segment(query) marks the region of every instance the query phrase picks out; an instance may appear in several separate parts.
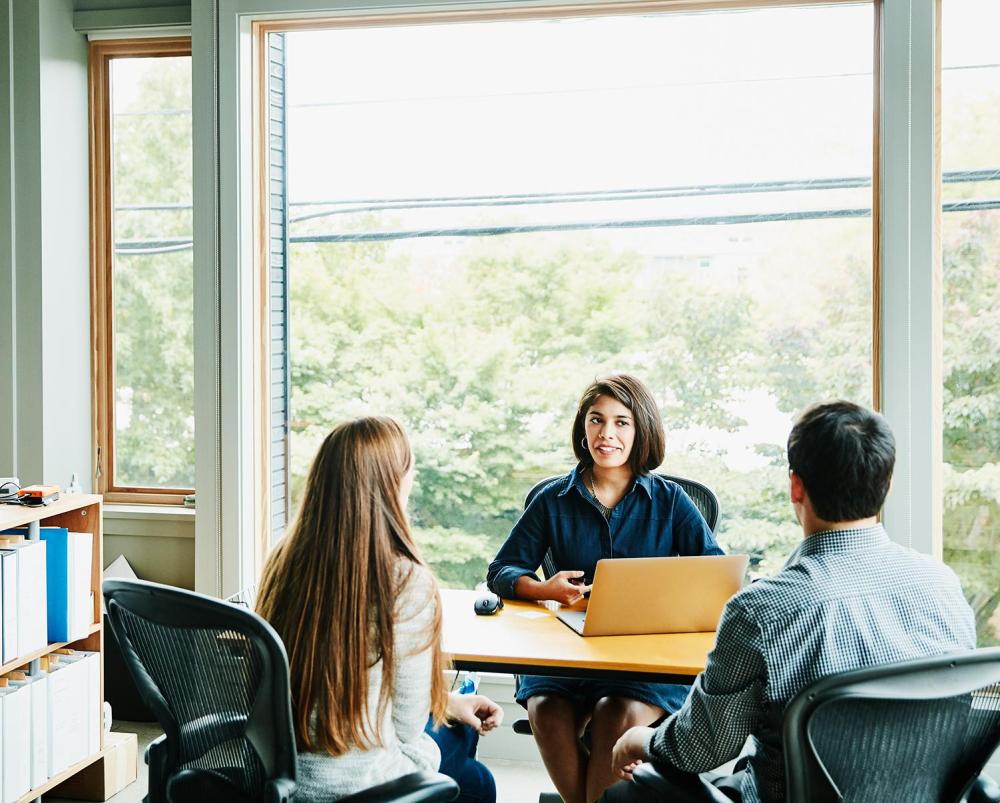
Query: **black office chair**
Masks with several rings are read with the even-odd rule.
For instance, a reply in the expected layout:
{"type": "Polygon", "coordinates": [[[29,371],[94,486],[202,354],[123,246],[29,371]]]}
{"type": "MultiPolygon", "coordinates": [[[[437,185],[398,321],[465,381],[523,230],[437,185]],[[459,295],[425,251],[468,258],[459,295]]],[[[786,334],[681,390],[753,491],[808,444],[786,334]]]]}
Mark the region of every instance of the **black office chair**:
{"type": "MultiPolygon", "coordinates": [[[[146,754],[149,771],[148,803],[211,800],[215,803],[276,803],[293,799],[296,788],[296,751],[292,725],[287,658],[282,642],[270,625],[252,611],[193,592],[143,581],[107,580],[102,584],[107,612],[127,665],[144,700],[156,716],[165,734],[150,744],[146,754]]],[[[414,773],[343,799],[345,803],[452,801],[460,790],[453,780],[438,774],[414,773]]]]}
{"type": "MultiPolygon", "coordinates": [[[[991,648],[865,668],[822,678],[799,693],[787,706],[782,727],[787,803],[921,803],[1000,803],[1000,788],[980,772],[1000,743],[1000,648],[991,648]]],[[[663,795],[674,792],[652,764],[643,764],[633,775],[636,784],[663,795]]]]}
{"type": "Polygon", "coordinates": [[[865,801],[934,801],[989,800],[990,780],[978,776],[1000,743],[1000,648],[991,648],[866,668],[821,679],[797,695],[786,709],[783,729],[787,797],[790,803],[849,803],[865,801]]]}

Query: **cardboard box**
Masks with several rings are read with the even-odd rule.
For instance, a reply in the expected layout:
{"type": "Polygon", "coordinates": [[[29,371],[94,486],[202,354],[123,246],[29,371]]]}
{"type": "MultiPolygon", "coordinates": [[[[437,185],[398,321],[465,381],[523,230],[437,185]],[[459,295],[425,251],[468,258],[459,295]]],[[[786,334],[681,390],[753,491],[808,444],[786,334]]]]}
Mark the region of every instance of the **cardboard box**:
{"type": "Polygon", "coordinates": [[[103,757],[58,786],[50,793],[53,797],[77,799],[87,801],[105,801],[136,780],[137,776],[137,735],[133,733],[120,733],[112,732],[105,735],[105,745],[103,757]]]}

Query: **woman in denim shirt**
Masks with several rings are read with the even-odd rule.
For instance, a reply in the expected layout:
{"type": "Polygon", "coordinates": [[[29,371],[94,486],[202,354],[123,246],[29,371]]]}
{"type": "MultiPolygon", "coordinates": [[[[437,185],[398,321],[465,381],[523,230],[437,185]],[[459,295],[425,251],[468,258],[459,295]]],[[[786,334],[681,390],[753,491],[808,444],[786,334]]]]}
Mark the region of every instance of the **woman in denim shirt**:
{"type": "MultiPolygon", "coordinates": [[[[582,601],[600,558],[722,554],[699,510],[678,485],[652,472],[663,462],[665,434],[656,402],[640,379],[619,373],[596,380],[583,394],[573,425],[572,444],[579,465],[566,476],[553,480],[537,493],[488,567],[489,588],[503,597],[555,601],[568,606],[582,601]],[[543,582],[534,573],[549,549],[558,572],[543,582]]],[[[566,803],[592,803],[616,780],[611,768],[611,751],[618,737],[634,725],[650,723],[678,709],[688,693],[685,686],[611,680],[583,680],[537,676],[519,676],[516,700],[527,709],[542,758],[559,794],[566,803]],[[591,747],[589,755],[578,738],[590,723],[591,747]]]]}

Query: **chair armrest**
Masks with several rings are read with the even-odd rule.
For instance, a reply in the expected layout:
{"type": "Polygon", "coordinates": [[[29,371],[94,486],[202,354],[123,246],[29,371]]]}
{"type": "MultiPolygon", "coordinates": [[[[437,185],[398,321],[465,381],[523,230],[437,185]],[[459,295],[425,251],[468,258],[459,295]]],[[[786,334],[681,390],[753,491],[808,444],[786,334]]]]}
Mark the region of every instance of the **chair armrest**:
{"type": "Polygon", "coordinates": [[[513,722],[512,728],[514,732],[520,735],[533,735],[533,733],[529,719],[520,719],[513,722]]]}
{"type": "Polygon", "coordinates": [[[1000,786],[988,776],[983,774],[975,781],[966,798],[969,803],[1000,803],[1000,786]]]}
{"type": "Polygon", "coordinates": [[[167,783],[167,756],[166,735],[163,734],[148,744],[145,753],[145,762],[149,768],[148,775],[148,791],[145,800],[149,803],[167,803],[166,787],[167,783]]]}
{"type": "Polygon", "coordinates": [[[454,800],[459,795],[459,786],[453,779],[439,773],[415,772],[341,799],[339,803],[434,803],[454,800]]]}
{"type": "Polygon", "coordinates": [[[264,800],[267,803],[286,803],[292,801],[297,790],[297,785],[295,781],[289,778],[272,778],[267,784],[265,788],[264,800]]]}
{"type": "Polygon", "coordinates": [[[187,801],[213,801],[213,803],[252,803],[251,799],[236,786],[217,773],[201,769],[185,769],[173,774],[167,785],[167,799],[172,803],[187,803],[187,801]]]}
{"type": "Polygon", "coordinates": [[[640,765],[633,771],[633,779],[636,785],[644,790],[649,799],[669,800],[673,803],[702,803],[709,800],[719,803],[728,803],[729,797],[706,782],[696,773],[688,773],[668,767],[658,768],[648,762],[640,765]]]}
{"type": "Polygon", "coordinates": [[[668,781],[658,769],[651,763],[646,762],[636,767],[632,774],[634,783],[639,787],[643,789],[664,794],[669,794],[676,791],[676,787],[668,781]]]}

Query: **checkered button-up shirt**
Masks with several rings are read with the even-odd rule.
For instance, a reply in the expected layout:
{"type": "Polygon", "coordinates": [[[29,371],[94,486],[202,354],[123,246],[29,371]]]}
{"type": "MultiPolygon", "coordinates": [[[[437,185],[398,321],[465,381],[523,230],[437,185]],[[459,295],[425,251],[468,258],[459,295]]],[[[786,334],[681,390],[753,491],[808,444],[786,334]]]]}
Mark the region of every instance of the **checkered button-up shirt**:
{"type": "Polygon", "coordinates": [[[709,655],[705,671],[698,676],[683,707],[653,732],[648,748],[652,761],[690,772],[708,771],[738,756],[751,736],[751,755],[743,784],[743,801],[752,803],[784,800],[784,773],[781,732],[784,709],[794,694],[821,677],[858,668],[976,647],[974,617],[954,573],[945,565],[890,541],[881,525],[866,528],[820,532],[806,538],[775,577],[761,580],[740,591],[727,605],[719,625],[716,646],[709,655]]]}

